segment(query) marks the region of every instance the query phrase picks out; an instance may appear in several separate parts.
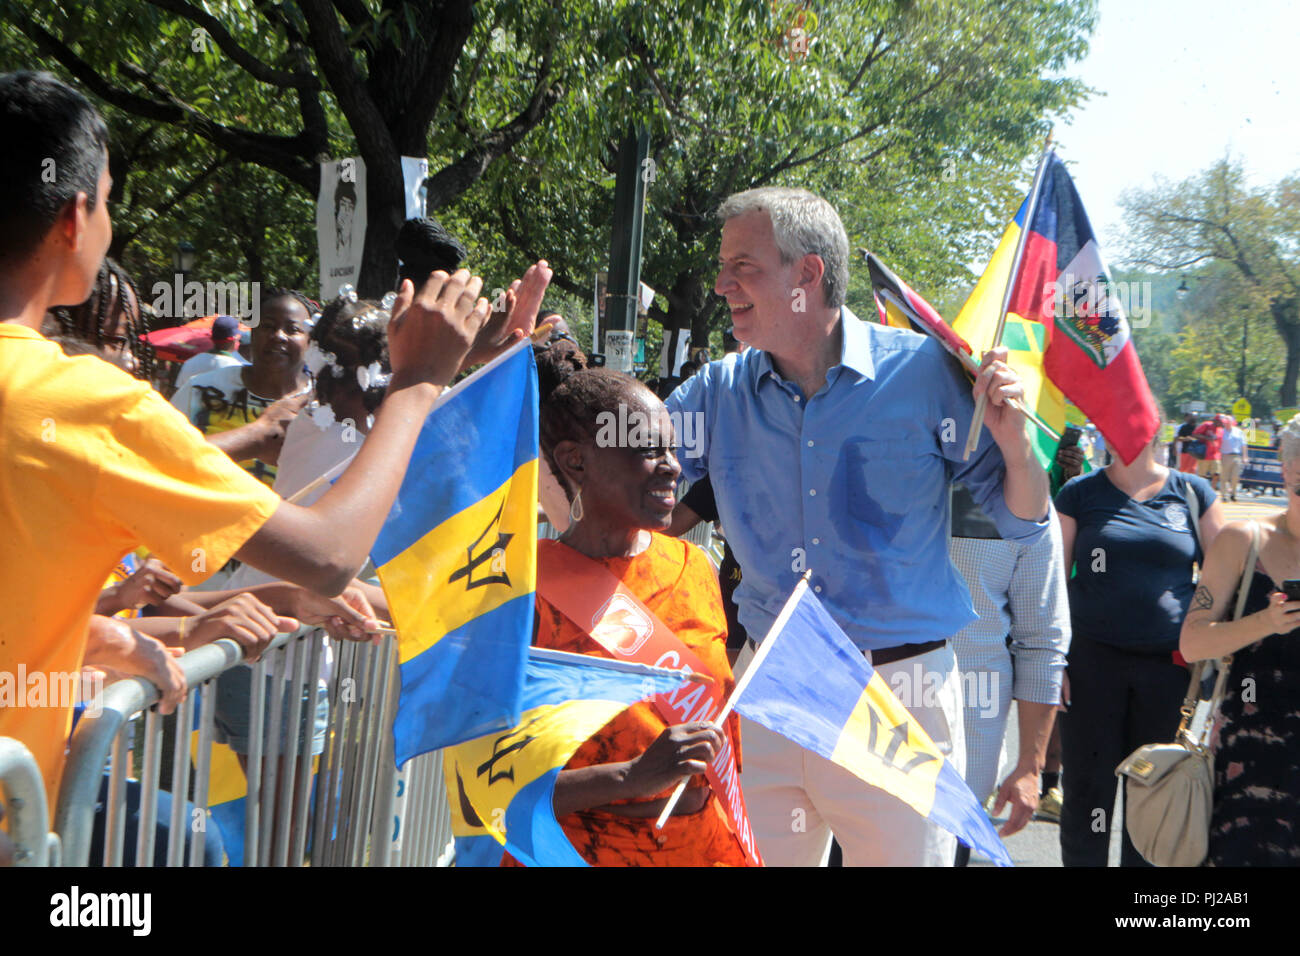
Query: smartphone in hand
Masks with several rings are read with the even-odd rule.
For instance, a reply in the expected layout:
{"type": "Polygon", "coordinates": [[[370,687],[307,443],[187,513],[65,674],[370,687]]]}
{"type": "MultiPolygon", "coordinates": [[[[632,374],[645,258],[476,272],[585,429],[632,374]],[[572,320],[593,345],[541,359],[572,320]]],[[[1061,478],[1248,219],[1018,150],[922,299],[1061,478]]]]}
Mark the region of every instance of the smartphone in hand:
{"type": "Polygon", "coordinates": [[[1290,579],[1282,582],[1281,590],[1286,594],[1288,601],[1300,601],[1300,579],[1290,579]]]}

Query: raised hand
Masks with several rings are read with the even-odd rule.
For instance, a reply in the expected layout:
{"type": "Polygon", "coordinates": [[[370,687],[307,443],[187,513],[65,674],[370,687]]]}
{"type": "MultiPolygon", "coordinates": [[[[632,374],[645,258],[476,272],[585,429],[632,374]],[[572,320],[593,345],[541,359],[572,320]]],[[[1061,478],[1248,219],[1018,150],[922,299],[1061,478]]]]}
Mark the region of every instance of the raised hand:
{"type": "Polygon", "coordinates": [[[523,339],[531,335],[535,326],[537,314],[553,273],[546,260],[540,260],[525,271],[521,278],[513,281],[499,303],[494,303],[492,315],[482,329],[464,363],[465,367],[489,361],[523,339]]]}
{"type": "Polygon", "coordinates": [[[411,384],[424,383],[445,386],[456,376],[490,312],[490,301],[478,296],[483,284],[481,279],[462,269],[450,276],[441,271],[435,271],[417,292],[410,279],[403,280],[392,313],[393,318],[388,327],[389,354],[393,373],[393,388],[411,384]]]}
{"type": "Polygon", "coordinates": [[[1003,449],[1020,444],[1028,446],[1029,440],[1024,427],[1025,418],[1023,413],[1007,404],[1009,399],[1024,400],[1024,386],[1018,374],[1006,362],[1010,351],[1004,346],[1000,346],[985,353],[972,390],[974,398],[977,402],[982,394],[988,395],[984,422],[998,445],[1003,449]]]}
{"type": "Polygon", "coordinates": [[[314,393],[309,387],[298,392],[287,395],[267,406],[256,422],[265,432],[258,458],[272,464],[277,464],[279,452],[283,445],[289,426],[311,398],[314,393]]]}
{"type": "Polygon", "coordinates": [[[105,594],[103,599],[117,605],[113,610],[132,610],[143,606],[160,604],[180,591],[182,586],[182,580],[167,568],[158,558],[150,557],[131,575],[112,589],[112,596],[105,594]]]}
{"type": "Polygon", "coordinates": [[[297,589],[294,602],[294,615],[303,623],[323,627],[331,637],[342,640],[367,641],[378,638],[379,623],[374,610],[362,590],[355,586],[350,586],[337,598],[326,598],[306,589],[297,589]]]}

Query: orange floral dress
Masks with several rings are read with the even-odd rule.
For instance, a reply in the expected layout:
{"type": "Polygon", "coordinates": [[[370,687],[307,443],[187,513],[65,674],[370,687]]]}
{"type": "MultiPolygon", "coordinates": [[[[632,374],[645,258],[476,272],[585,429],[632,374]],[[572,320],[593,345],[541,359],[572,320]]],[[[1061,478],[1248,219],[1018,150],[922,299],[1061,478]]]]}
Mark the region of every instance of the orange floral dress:
{"type": "MultiPolygon", "coordinates": [[[[700,658],[708,672],[721,686],[724,701],[735,684],[726,654],[727,626],[717,579],[704,553],[687,542],[655,533],[647,551],[633,557],[607,558],[599,561],[673,631],[677,638],[700,658]]],[[[654,820],[623,817],[595,810],[580,811],[558,819],[577,851],[593,866],[744,866],[747,862],[717,795],[712,793],[703,808],[695,814],[672,816],[661,831],[654,830],[654,820]]],[[[668,726],[650,702],[638,702],[619,714],[580,747],[565,767],[571,769],[639,758],[668,726]]],[[[535,646],[596,656],[610,656],[602,646],[538,594],[536,601],[538,624],[535,646]]],[[[545,564],[549,550],[569,547],[561,542],[545,540],[538,543],[538,563],[545,564]]],[[[732,714],[727,725],[740,764],[740,743],[738,715],[732,714]]],[[[644,800],[624,800],[617,803],[647,802],[670,797],[673,787],[644,800]]],[[[708,787],[703,775],[692,778],[688,787],[708,787]]],[[[502,865],[519,865],[507,856],[502,865]]]]}

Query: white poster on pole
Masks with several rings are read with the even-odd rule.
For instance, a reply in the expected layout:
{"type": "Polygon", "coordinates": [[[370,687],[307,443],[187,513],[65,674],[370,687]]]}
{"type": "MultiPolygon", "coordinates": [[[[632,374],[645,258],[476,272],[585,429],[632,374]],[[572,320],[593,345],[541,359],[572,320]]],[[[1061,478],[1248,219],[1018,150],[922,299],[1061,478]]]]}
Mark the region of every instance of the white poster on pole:
{"type": "Polygon", "coordinates": [[[605,334],[605,345],[606,367],[612,370],[631,374],[633,370],[633,364],[635,341],[635,333],[630,330],[607,330],[605,334]]]}
{"type": "Polygon", "coordinates": [[[317,219],[321,299],[327,301],[337,296],[339,288],[346,283],[356,286],[359,280],[364,244],[367,216],[365,164],[359,156],[321,162],[321,183],[317,207],[317,219]]]}
{"type": "Polygon", "coordinates": [[[672,330],[666,329],[660,356],[660,377],[674,377],[680,374],[681,366],[688,358],[691,342],[689,329],[672,330]],[[674,341],[676,345],[675,349],[670,346],[674,341]]]}
{"type": "Polygon", "coordinates": [[[426,182],[428,177],[428,159],[424,158],[402,156],[401,160],[403,175],[405,198],[405,219],[420,218],[426,216],[427,200],[426,182]]]}

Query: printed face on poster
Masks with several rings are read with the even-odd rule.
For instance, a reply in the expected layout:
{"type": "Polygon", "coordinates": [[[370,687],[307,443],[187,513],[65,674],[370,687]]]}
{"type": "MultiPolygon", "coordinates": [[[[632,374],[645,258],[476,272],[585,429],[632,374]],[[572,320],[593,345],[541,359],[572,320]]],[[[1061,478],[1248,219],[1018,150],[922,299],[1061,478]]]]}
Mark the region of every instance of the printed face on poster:
{"type": "MultiPolygon", "coordinates": [[[[367,222],[366,167],[361,157],[346,157],[321,163],[321,184],[317,207],[317,219],[321,296],[324,301],[334,298],[343,284],[359,285],[367,222]]],[[[428,172],[428,159],[415,157],[401,157],[404,186],[405,219],[425,216],[428,172]]]]}
{"type": "Polygon", "coordinates": [[[318,245],[321,269],[321,297],[326,300],[334,298],[343,284],[357,285],[360,274],[367,218],[365,165],[361,157],[348,157],[321,163],[321,185],[317,208],[318,245]]]}

